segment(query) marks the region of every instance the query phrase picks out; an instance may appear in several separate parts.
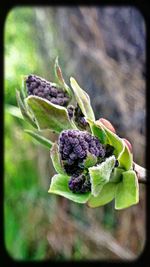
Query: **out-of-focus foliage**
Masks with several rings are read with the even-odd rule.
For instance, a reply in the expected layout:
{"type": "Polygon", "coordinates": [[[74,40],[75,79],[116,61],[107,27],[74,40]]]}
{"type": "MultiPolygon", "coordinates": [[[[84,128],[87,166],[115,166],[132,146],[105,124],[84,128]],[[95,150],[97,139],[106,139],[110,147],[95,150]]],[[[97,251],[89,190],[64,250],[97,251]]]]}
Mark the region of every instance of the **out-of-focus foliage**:
{"type": "Polygon", "coordinates": [[[38,241],[43,236],[43,232],[46,228],[45,224],[48,224],[49,218],[43,220],[43,215],[49,216],[48,211],[50,203],[52,205],[55,200],[50,201],[47,191],[46,183],[48,184],[49,173],[45,177],[44,170],[43,172],[44,186],[41,185],[38,164],[42,164],[38,150],[38,145],[33,144],[30,140],[31,140],[23,130],[27,124],[23,120],[13,117],[9,112],[8,105],[17,105],[16,98],[15,89],[21,87],[22,76],[31,73],[41,74],[42,66],[43,62],[38,54],[37,43],[33,40],[34,28],[30,26],[35,23],[34,11],[30,8],[15,8],[7,15],[5,26],[5,102],[7,105],[5,109],[5,242],[6,248],[12,257],[18,259],[39,259],[45,257],[48,244],[46,239],[42,240],[35,242],[35,236],[37,236],[38,241]],[[44,210],[43,207],[43,197],[48,208],[44,205],[44,210]],[[35,222],[40,226],[39,228],[35,227],[35,222]],[[33,214],[33,208],[35,212],[33,214]]]}
{"type": "Polygon", "coordinates": [[[145,110],[144,101],[145,87],[144,66],[145,52],[143,43],[145,39],[144,22],[139,12],[133,8],[84,8],[79,7],[73,8],[57,7],[53,8],[17,7],[10,11],[5,22],[5,159],[5,197],[4,201],[5,229],[5,245],[8,252],[15,259],[30,260],[56,259],[54,260],[69,259],[77,260],[84,259],[130,259],[136,257],[142,251],[145,240],[145,205],[144,188],[140,185],[140,203],[136,206],[124,211],[114,211],[113,202],[103,208],[93,209],[72,202],[60,197],[48,194],[49,178],[53,176],[54,172],[49,156],[49,151],[41,147],[23,131],[28,125],[20,118],[13,117],[10,113],[10,105],[16,105],[15,89],[21,87],[21,79],[22,75],[34,73],[53,82],[54,75],[53,70],[54,59],[59,56],[60,64],[62,68],[65,80],[69,85],[69,77],[73,75],[90,95],[93,108],[97,117],[104,117],[112,122],[116,127],[121,136],[129,139],[133,145],[133,150],[137,163],[144,165],[145,132],[144,123],[145,110]],[[117,250],[113,249],[117,246],[117,250]]]}

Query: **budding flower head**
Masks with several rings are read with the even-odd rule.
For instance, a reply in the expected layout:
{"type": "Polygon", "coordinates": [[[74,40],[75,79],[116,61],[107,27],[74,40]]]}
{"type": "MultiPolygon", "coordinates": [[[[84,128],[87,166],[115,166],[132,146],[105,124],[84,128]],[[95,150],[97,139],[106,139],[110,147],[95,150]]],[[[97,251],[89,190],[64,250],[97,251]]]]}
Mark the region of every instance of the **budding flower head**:
{"type": "Polygon", "coordinates": [[[28,95],[33,95],[41,97],[46,99],[50,101],[51,103],[62,106],[67,106],[68,102],[69,102],[69,98],[66,92],[65,92],[61,89],[58,88],[51,83],[40,77],[35,75],[29,75],[26,80],[27,90],[28,95]]]}
{"type": "Polygon", "coordinates": [[[59,143],[59,150],[61,158],[65,163],[64,166],[68,174],[72,174],[78,172],[79,174],[82,170],[82,163],[86,158],[88,154],[88,152],[98,158],[104,158],[105,156],[105,149],[97,137],[93,136],[89,133],[85,131],[73,130],[64,130],[60,135],[58,145],[59,143]]]}
{"type": "Polygon", "coordinates": [[[70,190],[74,193],[85,193],[91,191],[91,184],[89,178],[90,177],[88,177],[83,174],[79,175],[79,176],[76,174],[74,174],[70,179],[68,185],[70,190]]]}

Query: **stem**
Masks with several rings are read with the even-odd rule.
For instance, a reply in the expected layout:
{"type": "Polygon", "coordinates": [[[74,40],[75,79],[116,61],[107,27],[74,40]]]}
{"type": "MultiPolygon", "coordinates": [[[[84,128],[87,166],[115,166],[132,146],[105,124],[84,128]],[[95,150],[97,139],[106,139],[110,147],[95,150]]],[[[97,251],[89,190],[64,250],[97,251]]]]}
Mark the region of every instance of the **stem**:
{"type": "Polygon", "coordinates": [[[139,183],[148,184],[148,181],[146,177],[146,174],[150,172],[146,170],[146,169],[135,163],[134,164],[134,169],[137,175],[139,183]]]}

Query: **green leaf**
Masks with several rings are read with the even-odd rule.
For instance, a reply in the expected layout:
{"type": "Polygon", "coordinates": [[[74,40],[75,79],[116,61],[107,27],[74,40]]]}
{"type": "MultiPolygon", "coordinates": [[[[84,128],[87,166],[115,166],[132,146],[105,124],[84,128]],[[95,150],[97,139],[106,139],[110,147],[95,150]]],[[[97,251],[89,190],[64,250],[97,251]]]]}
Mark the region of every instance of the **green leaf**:
{"type": "Polygon", "coordinates": [[[130,170],[123,173],[122,174],[123,178],[122,182],[119,183],[117,187],[115,198],[115,209],[123,209],[136,204],[139,202],[139,187],[138,180],[136,174],[133,170],[130,170]]]}
{"type": "Polygon", "coordinates": [[[24,131],[35,139],[41,144],[49,148],[50,149],[51,148],[53,143],[49,140],[43,136],[42,135],[39,131],[37,132],[30,130],[26,130],[24,131]]]}
{"type": "Polygon", "coordinates": [[[99,125],[104,129],[107,136],[106,144],[107,143],[111,145],[115,148],[114,153],[114,154],[118,160],[119,162],[119,159],[125,148],[125,145],[122,139],[116,134],[111,131],[103,125],[100,121],[96,121],[96,123],[95,121],[96,125],[99,125]]]}
{"type": "Polygon", "coordinates": [[[22,100],[20,95],[20,91],[16,90],[16,96],[17,102],[22,114],[23,118],[29,122],[33,127],[37,128],[36,124],[33,120],[33,119],[30,115],[25,106],[22,100]]]}
{"type": "Polygon", "coordinates": [[[89,168],[90,179],[91,183],[91,193],[95,196],[97,196],[103,187],[108,181],[109,183],[110,176],[115,165],[115,160],[116,162],[115,156],[108,157],[105,161],[100,164],[96,166],[89,168]]]}
{"type": "Polygon", "coordinates": [[[80,107],[83,114],[87,119],[95,120],[95,118],[93,110],[90,103],[90,99],[87,93],[82,89],[80,87],[74,78],[71,77],[70,80],[71,86],[72,88],[77,102],[80,107]]]}
{"type": "Polygon", "coordinates": [[[29,95],[27,95],[26,82],[27,76],[22,76],[22,84],[21,91],[24,99],[25,98],[29,95]]]}
{"type": "Polygon", "coordinates": [[[133,164],[133,156],[131,152],[130,152],[128,147],[127,146],[126,144],[125,147],[125,148],[119,159],[120,167],[122,167],[126,170],[128,170],[132,168],[133,164]]]}
{"type": "Polygon", "coordinates": [[[57,143],[54,143],[50,151],[50,155],[52,160],[53,165],[57,173],[63,174],[66,175],[66,174],[61,163],[59,152],[58,146],[57,143]]]}
{"type": "Polygon", "coordinates": [[[72,96],[72,92],[68,85],[66,84],[62,74],[62,71],[59,65],[58,61],[58,57],[57,55],[55,62],[54,68],[55,72],[55,75],[58,81],[59,85],[61,85],[65,92],[66,91],[70,97],[72,96]]]}
{"type": "Polygon", "coordinates": [[[68,183],[68,182],[70,178],[69,176],[60,174],[57,174],[52,177],[50,188],[48,192],[51,193],[57,194],[62,196],[75,202],[80,203],[86,203],[90,196],[90,192],[86,193],[73,193],[73,192],[69,190],[68,183]]]}
{"type": "Polygon", "coordinates": [[[5,106],[6,113],[7,112],[13,116],[14,116],[20,119],[24,119],[23,118],[22,114],[19,108],[15,106],[7,104],[5,106]]]}
{"type": "Polygon", "coordinates": [[[122,180],[122,174],[124,171],[125,170],[119,167],[115,168],[114,167],[114,171],[113,169],[110,179],[110,182],[118,183],[119,182],[122,180]]]}
{"type": "Polygon", "coordinates": [[[89,152],[88,151],[86,159],[83,161],[84,168],[88,168],[93,166],[96,165],[97,161],[97,157],[89,152]]]}
{"type": "Polygon", "coordinates": [[[105,144],[107,139],[107,136],[104,129],[101,127],[101,125],[95,123],[95,122],[88,119],[88,122],[90,126],[92,133],[92,134],[98,138],[102,144],[105,144]]]}
{"type": "Polygon", "coordinates": [[[115,183],[107,182],[109,183],[105,184],[100,192],[97,196],[98,197],[95,197],[91,195],[90,199],[89,199],[87,204],[88,204],[89,207],[94,208],[105,205],[106,204],[110,202],[114,199],[115,195],[116,187],[117,189],[117,184],[115,183]]]}
{"type": "Polygon", "coordinates": [[[57,141],[59,137],[59,133],[55,133],[53,130],[47,129],[42,130],[38,131],[42,136],[49,140],[53,143],[57,141]]]}
{"type": "Polygon", "coordinates": [[[60,133],[62,130],[74,128],[70,120],[69,119],[68,114],[66,108],[62,107],[63,106],[56,105],[52,103],[45,99],[41,98],[37,96],[29,96],[26,100],[27,103],[33,112],[34,115],[37,121],[40,130],[41,129],[51,129],[58,133],[60,133]]]}

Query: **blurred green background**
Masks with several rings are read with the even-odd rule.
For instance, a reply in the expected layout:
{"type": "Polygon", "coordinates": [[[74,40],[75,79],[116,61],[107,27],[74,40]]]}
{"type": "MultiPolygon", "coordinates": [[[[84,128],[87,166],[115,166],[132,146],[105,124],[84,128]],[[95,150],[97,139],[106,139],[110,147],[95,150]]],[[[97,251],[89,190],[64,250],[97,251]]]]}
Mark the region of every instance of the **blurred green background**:
{"type": "Polygon", "coordinates": [[[144,166],[145,162],[145,26],[143,18],[137,9],[130,7],[77,7],[16,7],[8,13],[5,23],[5,75],[4,79],[5,85],[5,97],[4,101],[5,117],[5,165],[4,190],[5,196],[4,200],[5,246],[11,257],[18,260],[43,260],[47,259],[64,260],[118,259],[123,260],[136,258],[142,251],[145,241],[145,193],[144,186],[140,184],[140,204],[122,211],[115,211],[113,202],[101,208],[91,209],[85,206],[76,204],[61,197],[48,194],[50,179],[54,173],[49,156],[49,151],[41,146],[23,131],[32,127],[26,122],[17,116],[15,90],[21,88],[22,76],[34,73],[53,82],[54,76],[53,68],[55,57],[59,56],[60,64],[67,83],[69,83],[70,76],[74,76],[91,97],[91,102],[97,119],[103,117],[110,120],[117,129],[120,136],[128,138],[133,145],[134,158],[137,163],[144,166]]]}

